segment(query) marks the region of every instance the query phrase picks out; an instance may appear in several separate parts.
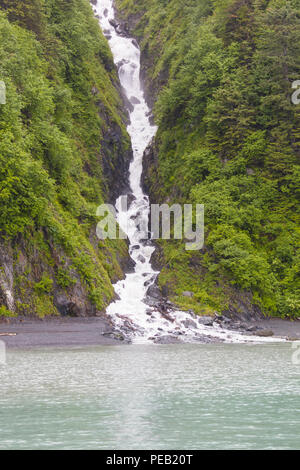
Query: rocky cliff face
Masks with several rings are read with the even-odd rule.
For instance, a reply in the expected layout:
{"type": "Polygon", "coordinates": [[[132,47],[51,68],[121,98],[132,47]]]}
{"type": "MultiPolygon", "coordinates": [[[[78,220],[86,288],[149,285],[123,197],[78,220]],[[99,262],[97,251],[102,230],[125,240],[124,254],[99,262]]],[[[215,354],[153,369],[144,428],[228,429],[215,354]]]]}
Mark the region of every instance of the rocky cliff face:
{"type": "Polygon", "coordinates": [[[57,315],[83,316],[102,315],[107,305],[113,300],[115,295],[112,284],[123,277],[130,264],[127,243],[123,240],[110,241],[97,239],[96,232],[97,219],[96,212],[97,206],[104,202],[114,203],[117,197],[128,189],[128,169],[132,154],[130,140],[126,131],[128,116],[117,74],[109,48],[91,8],[86,0],[74,2],[54,2],[45,7],[44,2],[37,0],[22,2],[2,0],[0,10],[8,11],[8,19],[0,15],[1,54],[0,78],[4,78],[7,84],[7,105],[0,105],[1,160],[0,189],[1,218],[0,235],[0,319],[14,315],[38,316],[57,315]],[[15,43],[15,55],[10,54],[10,43],[15,43]],[[41,181],[46,184],[41,192],[41,181]]]}

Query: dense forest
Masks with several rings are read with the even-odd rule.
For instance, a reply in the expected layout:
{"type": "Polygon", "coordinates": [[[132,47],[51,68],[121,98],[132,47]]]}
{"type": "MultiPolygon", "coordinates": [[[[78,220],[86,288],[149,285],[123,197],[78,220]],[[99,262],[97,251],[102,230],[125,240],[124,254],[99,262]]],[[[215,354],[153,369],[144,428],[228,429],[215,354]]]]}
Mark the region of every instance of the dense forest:
{"type": "Polygon", "coordinates": [[[260,311],[266,314],[294,317],[299,316],[300,303],[299,264],[299,201],[300,175],[299,165],[300,147],[300,105],[292,104],[293,82],[300,79],[300,0],[295,0],[117,0],[120,19],[128,25],[141,44],[144,80],[148,101],[154,105],[155,118],[159,127],[156,139],[145,163],[144,181],[153,202],[183,202],[205,204],[205,248],[198,253],[185,251],[183,242],[160,242],[158,264],[163,268],[158,280],[162,290],[182,306],[201,313],[215,311],[260,311]],[[182,295],[185,290],[193,294],[188,297],[182,295]]]}
{"type": "Polygon", "coordinates": [[[116,190],[126,186],[126,171],[131,155],[130,143],[126,130],[126,116],[121,98],[117,75],[109,47],[87,0],[0,0],[0,80],[5,81],[7,98],[5,105],[0,105],[0,293],[0,317],[15,314],[34,314],[42,317],[49,314],[87,315],[100,313],[114,296],[112,282],[123,276],[122,263],[128,257],[126,241],[98,242],[95,232],[97,206],[104,201],[114,199],[116,190]]]}

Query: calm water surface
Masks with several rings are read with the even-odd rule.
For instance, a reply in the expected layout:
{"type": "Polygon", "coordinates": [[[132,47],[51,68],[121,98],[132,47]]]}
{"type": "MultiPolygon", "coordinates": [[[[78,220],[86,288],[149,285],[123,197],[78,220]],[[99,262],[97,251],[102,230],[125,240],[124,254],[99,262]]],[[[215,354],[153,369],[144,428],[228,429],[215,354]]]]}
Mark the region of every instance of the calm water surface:
{"type": "Polygon", "coordinates": [[[8,352],[7,366],[0,366],[0,449],[226,449],[300,449],[300,396],[300,366],[292,365],[291,356],[293,351],[290,344],[247,345],[243,344],[187,345],[143,345],[100,347],[89,349],[20,351],[8,352]]]}

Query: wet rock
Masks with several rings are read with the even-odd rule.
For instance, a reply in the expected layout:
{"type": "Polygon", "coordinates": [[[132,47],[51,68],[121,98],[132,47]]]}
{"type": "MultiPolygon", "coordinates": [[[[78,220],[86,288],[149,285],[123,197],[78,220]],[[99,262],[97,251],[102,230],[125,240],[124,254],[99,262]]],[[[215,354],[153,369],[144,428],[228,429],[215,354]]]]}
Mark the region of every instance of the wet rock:
{"type": "Polygon", "coordinates": [[[109,337],[118,341],[129,343],[132,341],[130,339],[125,337],[121,332],[113,332],[111,333],[104,333],[104,336],[109,337]]]}
{"type": "Polygon", "coordinates": [[[198,317],[198,322],[204,326],[213,326],[213,318],[211,317],[198,317]]]}
{"type": "Polygon", "coordinates": [[[124,32],[121,26],[119,24],[115,29],[118,34],[122,36],[124,33],[124,32]]]}
{"type": "MultiPolygon", "coordinates": [[[[116,65],[118,70],[124,65],[125,65],[127,61],[125,60],[127,59],[122,59],[121,61],[117,62],[117,63],[116,65]]],[[[108,30],[104,30],[104,34],[106,31],[108,30]]]]}
{"type": "Polygon", "coordinates": [[[175,319],[171,317],[168,313],[161,311],[163,312],[160,312],[163,317],[164,318],[170,322],[172,323],[176,320],[175,319]]]}
{"type": "Polygon", "coordinates": [[[182,321],[182,323],[185,327],[186,328],[197,328],[197,324],[193,320],[189,319],[182,321]]]}
{"type": "Polygon", "coordinates": [[[202,335],[196,335],[194,338],[194,340],[198,342],[203,344],[216,343],[221,343],[225,341],[223,339],[210,336],[202,335]]]}
{"type": "Polygon", "coordinates": [[[224,320],[224,316],[216,314],[215,313],[214,320],[215,322],[219,323],[223,321],[224,320]]]}
{"type": "MultiPolygon", "coordinates": [[[[104,11],[103,10],[104,17],[107,17],[108,15],[108,10],[106,7],[104,11]]],[[[94,0],[96,1],[98,0],[94,0]]]]}
{"type": "Polygon", "coordinates": [[[145,257],[141,255],[139,255],[137,259],[138,259],[138,261],[142,262],[140,263],[145,263],[146,261],[145,257]]]}
{"type": "Polygon", "coordinates": [[[125,258],[120,260],[119,262],[122,269],[125,273],[133,273],[135,270],[136,262],[129,256],[125,258]]]}
{"type": "Polygon", "coordinates": [[[135,38],[134,40],[133,38],[132,43],[138,50],[139,48],[139,46],[135,38]]]}
{"type": "Polygon", "coordinates": [[[158,286],[154,284],[147,289],[146,295],[155,299],[160,299],[161,297],[161,292],[158,286]]]}
{"type": "Polygon", "coordinates": [[[129,208],[130,206],[132,203],[132,202],[136,200],[136,197],[131,193],[129,194],[127,194],[127,204],[129,208]]]}
{"type": "Polygon", "coordinates": [[[139,99],[133,96],[130,98],[130,102],[134,105],[139,104],[141,103],[139,99]]]}
{"type": "Polygon", "coordinates": [[[258,327],[254,325],[249,325],[251,326],[247,326],[246,329],[245,327],[246,331],[251,332],[257,331],[258,329],[258,327]]]}
{"type": "Polygon", "coordinates": [[[115,19],[109,19],[109,23],[115,28],[117,28],[119,24],[118,23],[115,19]]]}
{"type": "Polygon", "coordinates": [[[169,335],[165,335],[165,336],[156,337],[154,340],[154,343],[157,344],[172,344],[176,343],[181,342],[178,337],[169,335]]]}
{"type": "Polygon", "coordinates": [[[144,303],[149,306],[155,309],[156,310],[158,310],[158,303],[157,299],[155,299],[152,297],[147,296],[144,300],[144,303]]]}
{"type": "Polygon", "coordinates": [[[270,337],[274,335],[274,332],[271,330],[260,330],[262,331],[258,331],[254,333],[256,336],[263,337],[270,337]]]}
{"type": "Polygon", "coordinates": [[[92,5],[96,6],[97,4],[97,0],[90,0],[92,4],[92,5]]]}

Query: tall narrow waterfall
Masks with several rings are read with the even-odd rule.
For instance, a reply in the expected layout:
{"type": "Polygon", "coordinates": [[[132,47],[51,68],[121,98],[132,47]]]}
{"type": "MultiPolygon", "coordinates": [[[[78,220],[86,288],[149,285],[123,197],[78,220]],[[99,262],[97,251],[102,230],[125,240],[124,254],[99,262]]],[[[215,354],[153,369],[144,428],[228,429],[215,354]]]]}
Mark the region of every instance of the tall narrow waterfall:
{"type": "MultiPolygon", "coordinates": [[[[156,133],[156,127],[150,123],[149,118],[150,111],[145,100],[140,79],[140,51],[135,40],[127,37],[116,22],[114,9],[113,0],[99,0],[94,10],[99,19],[102,30],[108,41],[113,54],[115,64],[117,65],[121,84],[132,106],[130,114],[130,123],[127,129],[132,141],[133,157],[129,171],[129,179],[133,200],[127,209],[123,210],[120,197],[116,204],[118,222],[127,235],[130,243],[130,255],[135,263],[134,272],[127,274],[125,279],[118,282],[114,287],[119,299],[110,305],[107,311],[116,327],[127,334],[136,342],[154,341],[158,342],[179,340],[186,341],[209,341],[209,337],[219,338],[224,341],[254,341],[254,337],[247,337],[241,334],[220,328],[217,324],[210,326],[205,326],[196,315],[181,311],[177,311],[172,308],[162,311],[155,306],[151,307],[145,302],[147,289],[154,283],[158,274],[152,267],[150,261],[151,256],[155,249],[151,241],[143,239],[135,223],[137,217],[143,226],[147,226],[150,209],[148,196],[144,193],[141,186],[142,164],[144,151],[156,133]]],[[[255,337],[255,341],[262,341],[266,339],[255,337]]]]}

